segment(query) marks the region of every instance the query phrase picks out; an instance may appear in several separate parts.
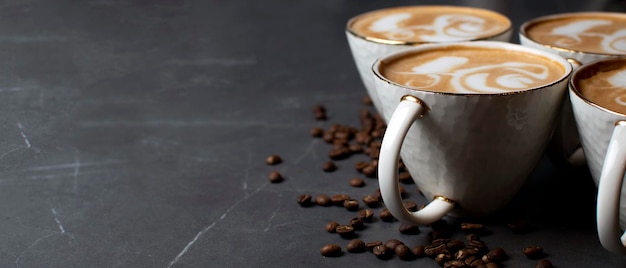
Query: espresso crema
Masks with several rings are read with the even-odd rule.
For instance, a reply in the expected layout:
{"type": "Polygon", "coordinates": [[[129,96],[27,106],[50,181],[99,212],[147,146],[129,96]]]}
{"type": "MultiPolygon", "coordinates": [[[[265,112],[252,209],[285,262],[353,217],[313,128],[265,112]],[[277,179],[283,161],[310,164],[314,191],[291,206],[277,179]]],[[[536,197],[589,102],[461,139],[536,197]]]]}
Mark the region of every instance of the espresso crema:
{"type": "Polygon", "coordinates": [[[465,7],[441,6],[410,6],[406,7],[390,8],[365,13],[354,18],[348,23],[348,30],[357,35],[365,38],[381,41],[424,42],[450,42],[483,39],[501,34],[510,29],[511,25],[510,20],[497,12],[481,9],[465,7]]]}
{"type": "Polygon", "coordinates": [[[493,94],[515,92],[535,88],[554,83],[564,76],[565,70],[562,65],[546,57],[521,51],[493,48],[458,46],[449,46],[444,49],[415,51],[380,63],[380,74],[391,81],[412,88],[429,91],[470,94],[493,94]]]}
{"type": "Polygon", "coordinates": [[[610,13],[596,13],[573,13],[544,17],[531,22],[523,30],[525,35],[532,40],[538,43],[555,47],[583,52],[607,54],[626,54],[626,14],[610,13]]]}
{"type": "Polygon", "coordinates": [[[574,86],[580,93],[587,100],[609,110],[623,114],[626,114],[626,60],[614,60],[599,62],[586,67],[577,72],[573,80],[574,86]]]}

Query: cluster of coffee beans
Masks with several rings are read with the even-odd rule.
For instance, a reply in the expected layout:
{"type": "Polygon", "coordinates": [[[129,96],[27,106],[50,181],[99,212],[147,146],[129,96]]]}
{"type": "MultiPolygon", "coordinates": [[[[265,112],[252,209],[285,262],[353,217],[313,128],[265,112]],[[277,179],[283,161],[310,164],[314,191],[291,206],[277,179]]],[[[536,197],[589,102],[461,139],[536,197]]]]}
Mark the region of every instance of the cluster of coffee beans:
{"type": "MultiPolygon", "coordinates": [[[[483,224],[473,223],[450,224],[444,220],[440,220],[426,227],[430,229],[426,235],[427,243],[411,245],[393,237],[385,241],[362,241],[359,234],[366,230],[365,226],[379,221],[389,223],[398,222],[384,206],[379,190],[373,193],[366,193],[360,198],[355,198],[345,194],[319,194],[314,197],[309,194],[301,194],[296,200],[301,207],[342,207],[353,214],[345,220],[340,222],[335,221],[327,222],[325,226],[326,232],[338,235],[345,245],[345,250],[349,253],[358,253],[369,252],[382,260],[393,258],[394,256],[407,261],[422,258],[430,258],[443,267],[500,267],[508,256],[504,249],[497,247],[491,248],[479,237],[485,232],[483,224]],[[454,239],[453,234],[465,233],[465,239],[454,239]],[[379,209],[378,218],[374,209],[379,209]]],[[[367,155],[369,161],[358,161],[353,165],[356,171],[368,178],[376,179],[381,142],[386,126],[381,117],[369,108],[360,110],[359,115],[360,127],[334,123],[327,128],[313,127],[310,132],[311,136],[322,139],[331,146],[327,161],[322,164],[322,171],[333,172],[338,168],[336,162],[344,160],[358,154],[367,155]]],[[[528,246],[519,251],[529,259],[537,259],[536,267],[548,268],[553,266],[546,258],[541,246],[528,246]]],[[[320,254],[326,257],[336,257],[344,255],[342,243],[330,243],[320,247],[320,254]]],[[[513,233],[528,233],[530,229],[528,222],[524,220],[511,221],[507,226],[513,233]]],[[[401,223],[397,231],[403,235],[416,235],[422,233],[419,226],[401,223]]],[[[401,161],[398,166],[399,181],[405,184],[412,184],[413,180],[401,161]]],[[[318,105],[312,108],[315,119],[322,121],[329,120],[325,106],[318,105]]],[[[351,187],[363,187],[367,183],[363,179],[356,177],[348,179],[351,187]]],[[[416,211],[421,208],[414,202],[404,201],[405,208],[410,211],[416,211]]],[[[283,161],[277,155],[267,157],[267,165],[274,165],[283,161]]],[[[274,170],[269,177],[272,182],[282,181],[282,176],[274,170]]],[[[371,106],[371,100],[364,96],[363,103],[371,106]]],[[[405,196],[405,188],[401,186],[401,195],[405,196]]]]}

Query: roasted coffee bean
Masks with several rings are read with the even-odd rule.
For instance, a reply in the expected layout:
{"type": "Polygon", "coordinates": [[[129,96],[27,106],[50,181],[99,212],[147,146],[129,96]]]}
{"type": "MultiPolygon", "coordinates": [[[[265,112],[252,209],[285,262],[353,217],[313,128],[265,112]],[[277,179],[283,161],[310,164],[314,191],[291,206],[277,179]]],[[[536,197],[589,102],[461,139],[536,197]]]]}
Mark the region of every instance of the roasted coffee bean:
{"type": "Polygon", "coordinates": [[[464,263],[470,267],[475,267],[484,266],[485,264],[479,257],[475,256],[471,255],[473,256],[468,256],[468,257],[464,259],[464,263]]]}
{"type": "Polygon", "coordinates": [[[419,245],[412,248],[412,253],[413,253],[415,257],[421,257],[428,256],[425,253],[425,245],[419,245]]]}
{"type": "Polygon", "coordinates": [[[331,198],[324,194],[321,194],[316,196],[315,201],[316,204],[322,206],[331,206],[332,204],[331,198]]]}
{"type": "Polygon", "coordinates": [[[370,147],[368,155],[371,159],[378,159],[380,154],[380,148],[370,147]]]}
{"type": "Polygon", "coordinates": [[[372,139],[372,138],[368,132],[366,131],[359,131],[361,132],[357,132],[355,136],[355,140],[357,143],[365,145],[370,143],[372,139]]]}
{"type": "Polygon", "coordinates": [[[363,169],[367,166],[369,166],[369,163],[362,161],[360,161],[354,164],[355,168],[358,172],[362,172],[363,169]]]}
{"type": "Polygon", "coordinates": [[[483,242],[479,240],[472,240],[467,243],[467,248],[472,248],[478,250],[479,253],[482,253],[486,252],[487,249],[487,245],[483,242]]]}
{"type": "Polygon", "coordinates": [[[365,185],[365,181],[363,179],[359,178],[353,178],[351,179],[350,180],[350,186],[355,187],[364,187],[365,185]]]}
{"type": "Polygon", "coordinates": [[[527,258],[532,259],[538,259],[544,256],[543,247],[539,246],[529,246],[522,249],[522,252],[527,258]]]}
{"type": "Polygon", "coordinates": [[[483,256],[482,259],[485,263],[491,263],[489,262],[499,263],[503,261],[507,256],[506,252],[501,248],[495,248],[490,250],[489,249],[488,253],[483,256]]]}
{"type": "Polygon", "coordinates": [[[320,105],[317,105],[313,107],[313,112],[316,120],[325,120],[327,119],[326,110],[324,106],[320,105]]]}
{"type": "Polygon", "coordinates": [[[350,220],[349,225],[353,227],[356,230],[362,230],[364,227],[364,221],[363,219],[359,217],[355,217],[350,220]]]}
{"type": "Polygon", "coordinates": [[[349,225],[340,225],[336,228],[335,232],[344,238],[350,238],[354,237],[355,233],[354,227],[353,227],[349,225]]]}
{"type": "Polygon", "coordinates": [[[282,163],[282,158],[280,156],[276,155],[271,155],[266,158],[266,163],[269,165],[276,165],[282,163]]]}
{"type": "Polygon", "coordinates": [[[311,137],[322,137],[324,134],[324,130],[322,128],[318,127],[315,127],[310,130],[311,137]]]}
{"type": "Polygon", "coordinates": [[[362,200],[365,204],[367,207],[374,208],[378,207],[380,204],[380,199],[377,197],[373,195],[367,195],[363,197],[362,200]]]}
{"type": "Polygon", "coordinates": [[[308,194],[303,194],[299,196],[297,200],[298,204],[303,207],[311,206],[313,203],[311,202],[312,198],[312,196],[308,194]]]}
{"type": "Polygon", "coordinates": [[[372,251],[375,256],[380,259],[389,259],[391,256],[392,258],[392,250],[383,245],[378,245],[373,248],[372,251]]]}
{"type": "Polygon", "coordinates": [[[268,176],[270,182],[273,183],[279,183],[283,181],[284,180],[281,174],[277,171],[271,171],[268,176]]]}
{"type": "Polygon", "coordinates": [[[541,259],[539,260],[538,260],[535,266],[535,268],[552,268],[554,267],[552,263],[549,260],[545,259],[541,259]]]}
{"type": "Polygon", "coordinates": [[[313,105],[312,110],[314,112],[326,112],[326,108],[323,105],[319,104],[314,106],[313,105]]]}
{"type": "Polygon", "coordinates": [[[442,244],[446,244],[451,241],[450,239],[446,238],[441,238],[433,240],[431,242],[432,247],[433,246],[437,246],[442,244]]]}
{"type": "Polygon", "coordinates": [[[350,196],[345,194],[335,194],[330,197],[332,204],[336,206],[343,206],[343,205],[345,201],[350,199],[350,196]]]}
{"type": "Polygon", "coordinates": [[[461,230],[467,234],[479,234],[483,232],[484,230],[484,226],[483,224],[473,223],[461,223],[461,230]]]}
{"type": "Polygon", "coordinates": [[[359,209],[359,204],[357,200],[349,199],[347,200],[345,200],[343,205],[344,207],[345,208],[350,211],[358,211],[359,209]]]}
{"type": "Polygon", "coordinates": [[[519,219],[509,222],[507,225],[508,229],[514,233],[519,234],[524,234],[530,232],[531,228],[531,227],[528,221],[523,219],[519,219]]]}
{"type": "Polygon", "coordinates": [[[353,239],[347,244],[346,249],[347,251],[351,253],[360,253],[366,251],[366,246],[365,242],[359,239],[353,239]]]}
{"type": "Polygon", "coordinates": [[[371,178],[376,178],[377,174],[377,168],[373,166],[370,164],[362,169],[362,172],[366,177],[371,178]]]}
{"type": "Polygon", "coordinates": [[[327,143],[333,143],[334,139],[334,134],[330,132],[326,131],[322,136],[322,139],[327,143]]]}
{"type": "Polygon", "coordinates": [[[416,203],[411,201],[404,201],[403,204],[405,208],[409,211],[413,212],[418,210],[418,207],[416,203]]]}
{"type": "Polygon", "coordinates": [[[446,262],[450,260],[450,256],[449,253],[440,253],[435,256],[435,262],[441,266],[443,266],[446,262]]]}
{"type": "Polygon", "coordinates": [[[352,151],[349,148],[345,147],[340,147],[342,148],[337,148],[332,150],[328,155],[330,159],[335,160],[342,160],[347,158],[352,155],[352,151]]]}
{"type": "Polygon", "coordinates": [[[476,234],[472,233],[467,235],[466,234],[466,239],[467,241],[480,240],[480,237],[476,234]]]}
{"type": "Polygon", "coordinates": [[[325,227],[326,231],[330,233],[335,233],[337,228],[339,225],[340,224],[334,221],[330,221],[332,222],[328,222],[325,227]]]}
{"type": "Polygon", "coordinates": [[[352,153],[353,154],[358,154],[363,153],[364,149],[363,148],[360,144],[356,143],[353,143],[348,146],[348,147],[352,153]]]}
{"type": "Polygon", "coordinates": [[[388,239],[384,244],[386,247],[392,250],[395,250],[396,246],[403,244],[404,244],[403,242],[397,239],[388,239]]]}
{"type": "Polygon", "coordinates": [[[338,169],[337,168],[337,167],[333,161],[326,161],[322,166],[322,170],[326,172],[332,172],[338,169]]]}
{"type": "Polygon", "coordinates": [[[389,210],[385,208],[379,214],[380,219],[385,222],[391,222],[395,220],[394,216],[393,216],[389,210]]]}
{"type": "Polygon", "coordinates": [[[373,241],[371,242],[367,242],[366,244],[366,248],[370,251],[372,251],[374,247],[381,245],[383,245],[383,242],[381,241],[373,241]]]}
{"type": "Polygon", "coordinates": [[[500,268],[500,265],[496,263],[486,263],[482,262],[484,263],[478,265],[477,268],[500,268]]]}
{"type": "Polygon", "coordinates": [[[432,245],[432,244],[425,247],[424,251],[427,256],[435,256],[442,253],[446,253],[448,251],[445,243],[441,243],[443,244],[436,245],[432,245]]]}
{"type": "Polygon", "coordinates": [[[462,268],[466,267],[466,265],[463,261],[455,260],[449,260],[451,261],[446,261],[443,265],[444,268],[462,268]]]}
{"type": "Polygon", "coordinates": [[[465,245],[464,241],[460,240],[450,240],[446,245],[447,249],[451,251],[456,251],[461,249],[465,247],[465,245]]]}
{"type": "Polygon", "coordinates": [[[362,209],[360,210],[359,210],[358,214],[361,219],[363,219],[364,222],[372,222],[374,213],[371,209],[362,209]]]}
{"type": "Polygon", "coordinates": [[[352,135],[349,129],[342,129],[342,130],[335,132],[334,135],[335,139],[346,140],[348,140],[352,138],[352,135]]]}
{"type": "Polygon", "coordinates": [[[403,234],[410,235],[415,235],[420,233],[420,231],[419,226],[411,224],[403,223],[399,226],[399,232],[403,234]]]}
{"type": "Polygon", "coordinates": [[[328,244],[324,246],[320,249],[321,256],[322,255],[326,257],[337,257],[341,255],[342,255],[342,251],[341,246],[340,246],[337,244],[328,244]]]}
{"type": "Polygon", "coordinates": [[[414,182],[409,172],[403,171],[405,172],[400,172],[398,178],[401,183],[408,184],[414,183],[414,182]]]}
{"type": "Polygon", "coordinates": [[[476,257],[473,255],[477,255],[479,252],[480,251],[474,248],[463,248],[461,249],[460,249],[454,253],[454,258],[458,260],[467,259],[465,258],[472,257],[476,257]]]}
{"type": "Polygon", "coordinates": [[[399,244],[401,245],[397,245],[394,250],[395,253],[400,259],[405,260],[411,260],[415,258],[410,248],[407,246],[403,244],[399,244]]]}

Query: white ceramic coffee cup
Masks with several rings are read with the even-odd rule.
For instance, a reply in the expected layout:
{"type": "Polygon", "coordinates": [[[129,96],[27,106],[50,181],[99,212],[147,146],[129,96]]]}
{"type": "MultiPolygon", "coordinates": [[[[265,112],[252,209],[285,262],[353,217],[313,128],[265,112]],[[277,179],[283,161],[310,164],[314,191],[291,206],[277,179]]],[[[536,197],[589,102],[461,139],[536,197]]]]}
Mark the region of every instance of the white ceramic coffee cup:
{"type": "MultiPolygon", "coordinates": [[[[608,59],[587,64],[576,70],[573,75],[569,87],[569,93],[583,148],[592,178],[598,187],[597,200],[597,229],[600,241],[604,248],[612,252],[620,254],[626,254],[626,238],[622,230],[626,229],[626,189],[622,188],[626,166],[626,115],[605,108],[584,97],[576,86],[578,80],[582,78],[586,69],[596,68],[600,64],[608,64],[612,62],[619,62],[626,67],[626,59],[608,59]]],[[[622,86],[626,89],[626,80],[622,86]]]]}
{"type": "MultiPolygon", "coordinates": [[[[371,69],[372,65],[378,58],[387,54],[429,43],[469,41],[485,40],[502,41],[510,41],[512,33],[512,29],[510,20],[502,14],[490,10],[470,7],[450,6],[438,6],[414,6],[396,7],[377,10],[372,11],[355,16],[348,21],[345,30],[345,34],[358,71],[366,90],[372,101],[374,106],[379,113],[381,112],[381,105],[376,95],[371,74],[371,69]],[[508,23],[507,27],[485,37],[483,36],[478,37],[472,36],[470,32],[465,35],[452,36],[450,35],[445,35],[445,29],[450,28],[455,28],[457,32],[463,32],[465,28],[471,28],[490,27],[487,24],[483,25],[478,24],[475,19],[470,20],[463,22],[463,17],[458,15],[454,16],[454,21],[447,22],[443,16],[447,14],[442,14],[442,20],[437,21],[437,25],[421,25],[435,28],[438,35],[429,36],[429,41],[407,41],[400,39],[376,38],[359,34],[351,29],[351,25],[362,16],[368,15],[370,13],[407,8],[422,10],[429,10],[442,9],[454,11],[454,14],[461,12],[467,15],[480,14],[485,14],[496,17],[508,23]]],[[[414,27],[417,25],[408,25],[414,27]]]]}
{"type": "MultiPolygon", "coordinates": [[[[548,15],[534,18],[522,24],[519,30],[519,38],[522,45],[542,50],[559,55],[569,60],[575,68],[588,63],[603,59],[623,57],[626,56],[626,47],[609,49],[605,52],[592,51],[588,51],[570,47],[564,41],[562,45],[546,43],[548,41],[539,41],[532,38],[529,29],[539,23],[571,18],[582,18],[590,17],[589,22],[578,24],[573,23],[563,27],[557,28],[550,34],[556,36],[566,38],[572,42],[591,36],[598,39],[597,43],[608,43],[626,39],[626,35],[619,32],[624,32],[623,27],[619,27],[617,31],[610,33],[605,33],[594,32],[594,25],[602,25],[598,18],[609,18],[613,17],[622,20],[626,20],[626,14],[622,13],[606,12],[573,12],[548,15]]],[[[586,164],[585,157],[581,150],[579,135],[575,123],[571,106],[566,93],[566,100],[564,103],[560,118],[557,123],[552,141],[550,144],[548,152],[552,159],[559,163],[567,165],[580,166],[586,164]]]]}
{"type": "Polygon", "coordinates": [[[542,156],[561,105],[572,68],[570,64],[560,56],[530,48],[504,42],[478,41],[452,44],[430,44],[388,55],[376,61],[373,67],[375,87],[381,103],[385,119],[389,122],[383,140],[379,160],[379,184],[385,205],[396,218],[404,222],[415,224],[427,224],[440,219],[445,215],[460,216],[466,215],[483,216],[502,209],[519,190],[542,156]],[[441,93],[410,88],[391,81],[383,76],[380,71],[381,63],[409,53],[450,48],[456,46],[504,49],[548,58],[564,70],[563,75],[546,85],[515,92],[492,94],[441,93]],[[422,194],[433,201],[417,212],[409,212],[404,206],[399,192],[397,164],[400,156],[422,194]]]}

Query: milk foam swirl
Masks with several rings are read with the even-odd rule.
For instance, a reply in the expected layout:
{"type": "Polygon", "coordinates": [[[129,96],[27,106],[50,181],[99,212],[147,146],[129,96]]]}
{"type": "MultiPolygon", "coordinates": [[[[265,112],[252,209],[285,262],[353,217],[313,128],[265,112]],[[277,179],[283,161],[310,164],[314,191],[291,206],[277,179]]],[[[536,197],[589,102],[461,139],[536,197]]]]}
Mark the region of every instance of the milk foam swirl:
{"type": "Polygon", "coordinates": [[[485,19],[476,16],[459,14],[438,16],[433,20],[432,24],[416,25],[403,25],[404,21],[410,19],[413,15],[410,13],[398,13],[386,16],[376,21],[370,26],[369,30],[381,34],[387,38],[393,40],[421,40],[427,42],[438,42],[457,41],[473,39],[495,33],[503,28],[498,25],[490,25],[485,19]]]}
{"type": "Polygon", "coordinates": [[[626,29],[619,29],[612,33],[608,33],[597,31],[597,27],[610,26],[614,24],[614,22],[610,20],[596,19],[590,19],[588,20],[576,21],[562,26],[556,27],[548,34],[551,36],[556,36],[561,38],[555,41],[555,45],[567,48],[574,48],[578,45],[589,43],[588,45],[593,45],[595,41],[590,40],[586,40],[586,38],[593,37],[601,38],[601,42],[597,44],[602,51],[607,53],[624,54],[626,53],[626,29]]]}
{"type": "Polygon", "coordinates": [[[614,101],[617,104],[621,106],[626,107],[626,70],[621,70],[623,71],[618,72],[610,77],[609,76],[607,80],[613,87],[612,91],[613,90],[617,89],[619,91],[613,91],[619,96],[615,96],[614,101]]]}
{"type": "Polygon", "coordinates": [[[545,84],[549,78],[550,74],[548,68],[540,64],[527,63],[514,61],[466,68],[461,67],[471,59],[465,57],[443,56],[431,61],[415,66],[408,72],[395,72],[409,77],[404,84],[411,87],[423,89],[445,89],[452,92],[473,94],[478,93],[502,93],[527,89],[545,84]]]}

